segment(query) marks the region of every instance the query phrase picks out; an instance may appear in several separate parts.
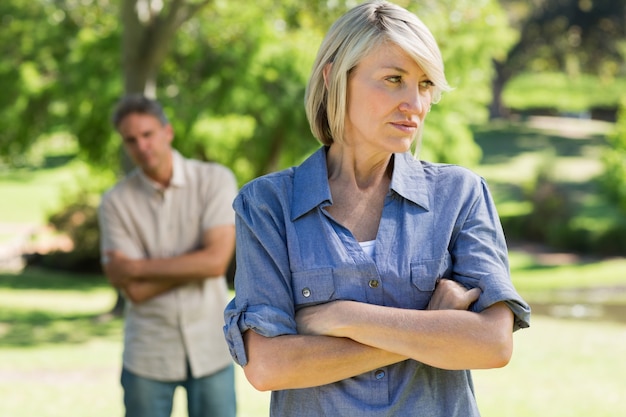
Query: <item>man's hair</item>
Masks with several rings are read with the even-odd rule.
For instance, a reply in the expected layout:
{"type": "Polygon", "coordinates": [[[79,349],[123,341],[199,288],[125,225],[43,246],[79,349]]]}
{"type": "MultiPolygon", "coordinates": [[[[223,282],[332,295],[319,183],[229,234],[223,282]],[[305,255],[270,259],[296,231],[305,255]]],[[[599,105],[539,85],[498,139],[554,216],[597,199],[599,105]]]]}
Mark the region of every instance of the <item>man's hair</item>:
{"type": "Polygon", "coordinates": [[[433,91],[433,103],[440,99],[442,92],[450,90],[444,72],[444,65],[440,50],[431,32],[416,15],[398,6],[385,1],[373,0],[362,4],[351,9],[336,21],[329,30],[319,49],[305,93],[305,109],[313,135],[324,145],[329,145],[335,141],[342,142],[343,138],[346,113],[348,78],[350,73],[364,57],[377,47],[386,43],[395,44],[405,51],[417,64],[434,84],[433,91]],[[328,88],[325,83],[324,71],[328,64],[332,64],[327,78],[328,88]]]}
{"type": "Polygon", "coordinates": [[[118,102],[112,114],[112,123],[115,128],[118,129],[120,124],[125,117],[133,113],[148,114],[154,116],[160,121],[162,125],[167,125],[169,122],[160,103],[141,94],[130,94],[121,98],[118,102]]]}

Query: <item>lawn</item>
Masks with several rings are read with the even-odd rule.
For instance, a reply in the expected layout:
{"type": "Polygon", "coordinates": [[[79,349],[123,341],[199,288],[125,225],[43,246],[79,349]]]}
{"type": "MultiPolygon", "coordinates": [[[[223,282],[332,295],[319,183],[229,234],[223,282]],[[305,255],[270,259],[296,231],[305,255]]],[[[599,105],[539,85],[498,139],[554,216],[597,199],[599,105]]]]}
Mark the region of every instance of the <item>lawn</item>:
{"type": "MultiPolygon", "coordinates": [[[[0,415],[14,417],[57,417],[74,416],[107,417],[122,415],[121,392],[118,381],[122,342],[122,320],[99,322],[96,318],[113,304],[114,294],[101,277],[66,275],[34,270],[18,274],[0,274],[0,390],[0,415]]],[[[512,362],[503,369],[474,371],[477,396],[484,417],[550,416],[555,417],[616,417],[624,415],[626,407],[621,398],[626,389],[626,363],[623,359],[623,348],[626,344],[626,322],[558,319],[538,315],[533,317],[532,327],[515,333],[515,352],[512,362]]],[[[256,391],[246,381],[241,371],[237,368],[237,391],[240,417],[267,417],[269,394],[256,391]]],[[[183,391],[177,393],[174,417],[185,416],[183,391]]],[[[517,273],[520,281],[525,281],[524,273],[517,273]]],[[[553,268],[558,273],[561,267],[553,268]]]]}
{"type": "Polygon", "coordinates": [[[3,203],[0,207],[0,218],[3,223],[40,223],[45,221],[47,215],[58,207],[66,193],[70,193],[75,189],[77,178],[84,174],[85,168],[80,162],[69,158],[49,162],[38,168],[26,167],[11,170],[5,169],[0,170],[0,199],[3,203]]]}
{"type": "Polygon", "coordinates": [[[518,110],[522,110],[542,108],[565,113],[584,113],[594,108],[613,108],[617,106],[626,90],[626,80],[622,78],[612,79],[602,79],[589,74],[582,74],[569,76],[563,73],[536,72],[534,71],[520,74],[508,82],[503,93],[503,100],[506,106],[518,110]]]}
{"type": "MultiPolygon", "coordinates": [[[[536,252],[515,244],[510,252],[512,276],[516,286],[536,311],[530,328],[515,333],[515,351],[512,362],[503,369],[474,372],[477,397],[484,417],[587,417],[615,417],[626,415],[626,405],[621,401],[626,388],[626,362],[623,357],[626,340],[626,258],[597,259],[567,254],[536,252]],[[597,318],[598,314],[581,314],[604,306],[619,309],[616,315],[597,318]]],[[[0,272],[0,417],[42,417],[73,416],[108,417],[122,415],[121,392],[118,381],[122,342],[122,320],[101,321],[97,318],[114,304],[115,295],[101,276],[76,275],[29,268],[22,272],[0,272]]],[[[551,119],[533,118],[525,121],[476,128],[476,139],[485,152],[483,163],[474,169],[489,180],[500,212],[518,209],[519,188],[535,174],[536,168],[547,160],[553,163],[555,175],[566,185],[580,192],[582,202],[593,209],[591,178],[599,171],[598,156],[604,135],[612,126],[598,122],[581,123],[573,119],[558,125],[551,119]]],[[[71,187],[75,178],[84,174],[83,168],[76,160],[63,164],[49,165],[40,170],[0,171],[0,222],[40,224],[50,209],[59,204],[64,187],[71,187]]],[[[252,389],[238,367],[237,386],[240,417],[266,417],[269,395],[252,389]]],[[[184,398],[179,391],[174,417],[184,416],[184,398]]],[[[0,234],[0,243],[15,236],[0,234]]]]}

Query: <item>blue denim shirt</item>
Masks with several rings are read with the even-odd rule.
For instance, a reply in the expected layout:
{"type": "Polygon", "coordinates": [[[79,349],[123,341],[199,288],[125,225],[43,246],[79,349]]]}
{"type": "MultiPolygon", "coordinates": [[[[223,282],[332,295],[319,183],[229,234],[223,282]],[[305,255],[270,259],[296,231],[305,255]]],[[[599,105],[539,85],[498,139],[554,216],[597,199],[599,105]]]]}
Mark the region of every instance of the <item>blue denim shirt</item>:
{"type": "MultiPolygon", "coordinates": [[[[245,185],[235,201],[237,240],[236,296],[225,310],[225,335],[235,362],[245,367],[247,359],[241,334],[249,329],[267,337],[296,334],[295,312],[302,307],[338,300],[349,300],[410,309],[426,309],[438,278],[452,278],[469,288],[480,287],[483,293],[472,306],[473,311],[479,312],[499,301],[505,301],[515,315],[514,330],[529,325],[530,309],[515,290],[510,280],[505,239],[496,210],[484,180],[470,171],[459,166],[420,162],[408,154],[394,154],[394,167],[390,189],[386,197],[375,245],[375,260],[365,253],[351,232],[333,220],[324,208],[333,204],[328,182],[325,148],[321,148],[298,167],[267,175],[245,185]]],[[[335,383],[312,388],[272,392],[271,416],[377,416],[478,417],[470,372],[443,370],[412,360],[402,362],[335,383]]]]}

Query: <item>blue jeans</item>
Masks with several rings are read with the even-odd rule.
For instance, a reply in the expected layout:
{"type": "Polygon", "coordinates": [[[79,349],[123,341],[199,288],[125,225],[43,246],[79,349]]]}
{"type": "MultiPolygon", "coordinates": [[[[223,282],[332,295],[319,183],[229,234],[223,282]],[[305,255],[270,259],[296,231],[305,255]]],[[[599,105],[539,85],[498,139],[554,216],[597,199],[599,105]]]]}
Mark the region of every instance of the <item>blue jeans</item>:
{"type": "Polygon", "coordinates": [[[187,393],[188,409],[188,417],[236,417],[236,402],[234,382],[234,365],[229,366],[211,375],[200,378],[193,378],[189,369],[187,380],[167,382],[158,381],[137,376],[126,369],[122,370],[121,381],[124,391],[124,402],[126,410],[126,417],[170,417],[172,412],[174,392],[178,386],[184,387],[187,393]]]}

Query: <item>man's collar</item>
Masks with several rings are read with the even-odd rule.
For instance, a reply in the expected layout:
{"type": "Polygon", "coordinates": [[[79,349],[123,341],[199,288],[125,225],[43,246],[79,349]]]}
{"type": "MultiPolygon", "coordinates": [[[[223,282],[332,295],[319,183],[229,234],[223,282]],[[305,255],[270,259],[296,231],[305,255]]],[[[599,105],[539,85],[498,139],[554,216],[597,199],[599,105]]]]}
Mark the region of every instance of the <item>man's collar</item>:
{"type": "Polygon", "coordinates": [[[184,165],[184,157],[176,150],[172,149],[172,157],[173,171],[172,178],[170,182],[170,186],[180,187],[184,186],[186,182],[183,165],[184,165]]]}
{"type": "MultiPolygon", "coordinates": [[[[184,159],[180,153],[172,148],[172,177],[169,184],[169,187],[182,187],[186,184],[183,166],[184,159]]],[[[150,178],[145,174],[141,168],[137,167],[136,169],[140,178],[141,178],[142,182],[151,188],[158,191],[162,191],[164,188],[163,186],[150,178]]]]}

